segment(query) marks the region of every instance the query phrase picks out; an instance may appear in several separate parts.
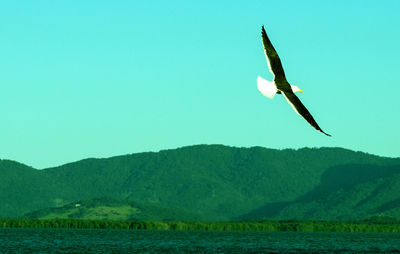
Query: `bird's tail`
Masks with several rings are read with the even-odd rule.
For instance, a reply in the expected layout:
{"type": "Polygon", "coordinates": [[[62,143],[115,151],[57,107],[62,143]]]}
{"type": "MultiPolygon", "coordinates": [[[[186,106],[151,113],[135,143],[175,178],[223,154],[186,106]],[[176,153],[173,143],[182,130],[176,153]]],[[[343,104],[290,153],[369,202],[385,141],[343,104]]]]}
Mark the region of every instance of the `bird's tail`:
{"type": "Polygon", "coordinates": [[[259,76],[258,75],[257,82],[257,87],[260,92],[265,96],[271,99],[273,99],[276,93],[277,93],[277,89],[275,83],[273,82],[268,81],[259,76]]]}

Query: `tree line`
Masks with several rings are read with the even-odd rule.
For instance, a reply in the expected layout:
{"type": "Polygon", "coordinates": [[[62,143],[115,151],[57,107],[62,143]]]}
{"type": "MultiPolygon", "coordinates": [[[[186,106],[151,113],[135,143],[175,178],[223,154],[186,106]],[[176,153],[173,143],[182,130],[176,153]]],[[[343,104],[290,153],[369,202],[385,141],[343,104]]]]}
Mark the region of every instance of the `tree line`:
{"type": "Polygon", "coordinates": [[[116,229],[139,230],[187,230],[220,231],[264,231],[277,232],[281,231],[304,232],[387,232],[400,233],[400,224],[398,221],[386,222],[382,222],[371,220],[349,222],[339,221],[299,221],[295,220],[275,221],[257,221],[235,222],[190,222],[168,221],[123,221],[101,220],[62,219],[35,219],[15,218],[9,219],[5,218],[0,220],[0,228],[55,228],[78,229],[116,229]]]}

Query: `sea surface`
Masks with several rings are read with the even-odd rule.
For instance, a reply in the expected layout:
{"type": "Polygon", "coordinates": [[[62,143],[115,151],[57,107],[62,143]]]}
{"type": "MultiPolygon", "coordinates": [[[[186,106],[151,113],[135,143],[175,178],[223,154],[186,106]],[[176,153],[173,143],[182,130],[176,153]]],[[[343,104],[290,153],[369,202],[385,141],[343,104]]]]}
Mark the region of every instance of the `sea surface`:
{"type": "Polygon", "coordinates": [[[384,233],[306,233],[284,232],[214,231],[151,231],[129,230],[103,230],[81,229],[0,229],[0,253],[400,253],[400,234],[384,233]]]}

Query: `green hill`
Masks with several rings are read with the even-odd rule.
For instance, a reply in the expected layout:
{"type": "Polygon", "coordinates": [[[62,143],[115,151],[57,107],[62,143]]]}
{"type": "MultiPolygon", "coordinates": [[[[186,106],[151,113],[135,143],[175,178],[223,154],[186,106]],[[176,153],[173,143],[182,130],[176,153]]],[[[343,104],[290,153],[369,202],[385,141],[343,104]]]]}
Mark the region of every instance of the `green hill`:
{"type": "Polygon", "coordinates": [[[287,218],[310,219],[356,220],[373,216],[382,215],[399,218],[400,214],[400,165],[395,165],[385,166],[358,164],[350,164],[348,165],[335,166],[328,169],[322,174],[320,184],[305,194],[292,201],[269,203],[247,214],[240,216],[240,219],[263,218],[272,218],[283,219],[287,218]]]}
{"type": "Polygon", "coordinates": [[[376,215],[386,215],[400,219],[400,177],[400,159],[386,158],[339,148],[313,148],[276,150],[259,147],[245,148],[238,148],[219,145],[196,145],[177,149],[127,155],[103,159],[87,159],[53,168],[38,170],[11,161],[0,161],[0,199],[0,217],[15,217],[40,209],[51,207],[60,207],[79,200],[88,200],[100,197],[110,197],[114,199],[179,210],[198,215],[206,220],[254,219],[267,218],[310,218],[327,219],[366,218],[376,215]]]}
{"type": "Polygon", "coordinates": [[[0,160],[0,217],[12,217],[19,216],[26,212],[54,204],[48,202],[53,200],[54,192],[58,189],[53,180],[49,178],[45,171],[37,170],[17,162],[6,160],[0,160]]]}
{"type": "Polygon", "coordinates": [[[42,219],[76,219],[99,220],[115,220],[119,221],[126,220],[151,221],[168,221],[175,220],[178,218],[182,221],[198,221],[203,219],[196,215],[177,209],[164,208],[146,204],[141,204],[131,201],[122,201],[109,198],[94,198],[94,199],[78,201],[56,208],[49,208],[41,209],[27,214],[23,217],[29,218],[42,219]]]}

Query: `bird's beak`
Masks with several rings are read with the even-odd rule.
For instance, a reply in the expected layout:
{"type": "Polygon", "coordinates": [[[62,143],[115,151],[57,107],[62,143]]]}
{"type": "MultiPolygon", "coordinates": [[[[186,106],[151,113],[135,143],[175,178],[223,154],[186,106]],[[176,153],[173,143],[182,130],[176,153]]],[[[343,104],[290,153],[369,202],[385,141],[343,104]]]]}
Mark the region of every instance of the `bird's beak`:
{"type": "Polygon", "coordinates": [[[299,89],[299,92],[303,93],[303,91],[299,89]]]}

